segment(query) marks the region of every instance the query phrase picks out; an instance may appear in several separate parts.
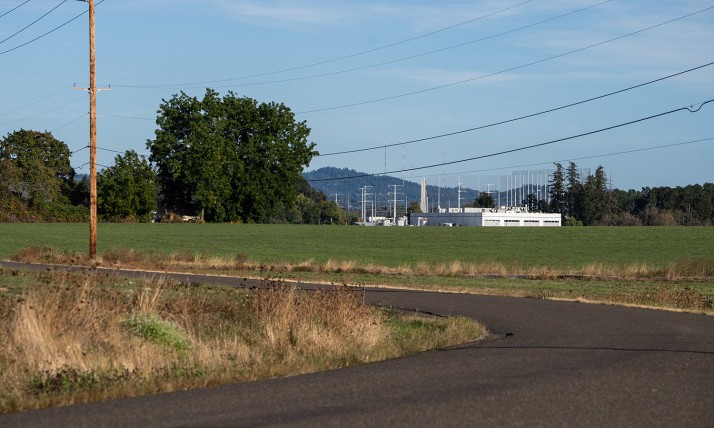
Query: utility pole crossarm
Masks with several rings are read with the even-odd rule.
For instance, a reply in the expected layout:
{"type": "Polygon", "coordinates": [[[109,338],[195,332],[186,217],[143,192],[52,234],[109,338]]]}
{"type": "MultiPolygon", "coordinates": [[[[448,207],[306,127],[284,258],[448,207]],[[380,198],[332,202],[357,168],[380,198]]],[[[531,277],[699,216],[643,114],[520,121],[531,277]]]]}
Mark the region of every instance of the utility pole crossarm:
{"type": "MultiPolygon", "coordinates": [[[[112,91],[111,84],[110,84],[106,86],[108,87],[99,87],[95,88],[96,92],[107,91],[112,91]]],[[[91,88],[89,87],[81,87],[74,83],[73,85],[73,89],[76,90],[80,90],[89,92],[91,88]]]]}

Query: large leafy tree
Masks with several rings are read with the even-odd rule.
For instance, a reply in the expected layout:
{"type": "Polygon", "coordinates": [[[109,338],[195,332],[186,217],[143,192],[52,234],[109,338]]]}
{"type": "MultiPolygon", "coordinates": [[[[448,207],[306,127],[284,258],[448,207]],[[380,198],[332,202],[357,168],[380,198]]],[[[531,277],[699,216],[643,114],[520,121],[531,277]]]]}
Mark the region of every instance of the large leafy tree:
{"type": "Polygon", "coordinates": [[[182,93],[162,103],[158,112],[156,138],[146,142],[151,153],[150,160],[156,164],[161,195],[166,208],[184,213],[201,214],[207,221],[232,221],[265,222],[280,218],[286,209],[292,205],[297,194],[296,185],[303,169],[317,153],[314,144],[307,141],[310,131],[305,122],[296,122],[290,109],[282,104],[272,103],[259,103],[254,99],[236,96],[232,91],[223,97],[208,88],[202,100],[182,93]]]}
{"type": "Polygon", "coordinates": [[[75,172],[70,163],[71,152],[65,143],[54,138],[50,132],[42,132],[23,129],[10,133],[0,141],[0,167],[3,171],[0,175],[2,193],[13,193],[30,202],[33,206],[37,205],[68,202],[68,196],[74,187],[74,180],[75,172]]]}
{"type": "Polygon", "coordinates": [[[129,149],[124,155],[117,155],[113,166],[107,168],[98,174],[97,182],[98,196],[97,204],[100,216],[111,219],[124,218],[146,218],[156,207],[156,176],[152,167],[144,157],[129,149]]]}

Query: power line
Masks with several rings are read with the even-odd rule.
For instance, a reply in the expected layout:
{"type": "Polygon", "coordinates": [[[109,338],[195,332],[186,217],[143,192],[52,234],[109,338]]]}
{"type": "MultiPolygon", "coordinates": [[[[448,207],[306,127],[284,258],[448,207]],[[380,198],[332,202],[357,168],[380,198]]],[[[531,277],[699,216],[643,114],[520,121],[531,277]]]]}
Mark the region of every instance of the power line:
{"type": "MultiPolygon", "coordinates": [[[[77,19],[82,16],[88,12],[86,9],[85,11],[77,15],[64,23],[41,35],[34,38],[26,42],[4,51],[0,52],[0,55],[6,54],[10,52],[25,46],[46,36],[56,31],[77,19]]],[[[101,0],[96,3],[97,6],[106,0],[101,0]]]]}
{"type": "MultiPolygon", "coordinates": [[[[417,94],[445,88],[480,79],[493,76],[540,63],[595,47],[643,32],[704,12],[714,8],[714,5],[710,7],[685,15],[623,35],[601,42],[554,56],[529,63],[492,73],[444,85],[404,94],[356,103],[320,109],[298,112],[295,114],[309,113],[343,108],[378,102],[417,94]]],[[[476,129],[470,129],[412,141],[388,145],[387,147],[438,138],[470,131],[476,129]]],[[[366,150],[383,149],[385,145],[378,146],[352,151],[338,152],[321,155],[326,156],[366,150]]],[[[113,117],[134,119],[141,120],[155,120],[152,118],[147,118],[116,115],[106,115],[113,117]]],[[[583,10],[600,5],[602,2],[588,7],[571,12],[571,14],[583,10]]],[[[129,87],[126,85],[114,85],[116,86],[129,87]]],[[[643,84],[644,85],[655,82],[657,80],[643,84]]],[[[550,111],[534,114],[536,115],[546,113],[550,111]]],[[[498,125],[493,124],[484,127],[498,125]]],[[[522,118],[530,117],[529,115],[522,118]]]]}
{"type": "Polygon", "coordinates": [[[99,116],[128,119],[141,120],[145,120],[152,121],[156,119],[151,118],[141,117],[122,115],[110,114],[102,113],[98,113],[99,116]]]}
{"type": "Polygon", "coordinates": [[[695,109],[694,105],[684,107],[626,122],[592,131],[571,136],[516,148],[468,158],[417,167],[410,168],[392,171],[386,171],[383,173],[352,175],[354,176],[307,180],[312,182],[331,181],[374,176],[399,173],[439,167],[488,158],[545,146],[565,141],[583,137],[618,128],[661,117],[678,112],[687,110],[691,113],[697,112],[705,105],[714,101],[714,98],[699,104],[695,109]]]}
{"type": "Polygon", "coordinates": [[[33,102],[24,106],[17,108],[14,110],[1,114],[0,113],[0,117],[5,116],[32,106],[50,98],[62,92],[71,87],[73,86],[71,85],[67,86],[66,86],[60,90],[49,95],[39,100],[33,102]]]}
{"type": "Polygon", "coordinates": [[[46,111],[30,116],[14,120],[0,123],[0,125],[4,125],[18,122],[38,117],[55,111],[83,100],[80,98],[62,105],[47,111],[46,111]]]}
{"type": "Polygon", "coordinates": [[[4,13],[0,15],[0,19],[1,18],[12,12],[30,1],[31,0],[26,0],[26,1],[4,13]]]}
{"type": "Polygon", "coordinates": [[[34,21],[18,31],[4,39],[0,41],[0,45],[1,44],[15,36],[25,30],[39,21],[45,17],[58,8],[68,0],[63,0],[63,1],[41,16],[34,21]]]}
{"type": "Polygon", "coordinates": [[[459,23],[417,36],[396,42],[370,49],[334,58],[298,66],[250,75],[241,76],[233,78],[205,81],[198,82],[178,83],[162,85],[115,85],[115,86],[135,88],[169,88],[179,86],[186,86],[201,85],[226,82],[266,76],[309,68],[359,56],[389,48],[427,37],[483,19],[511,10],[531,2],[534,0],[528,0],[518,4],[459,23]]]}
{"type": "MultiPolygon", "coordinates": [[[[714,140],[714,137],[692,140],[684,142],[667,144],[637,149],[628,150],[595,155],[572,158],[550,161],[516,165],[488,168],[484,169],[454,172],[445,175],[468,174],[486,172],[511,169],[546,165],[550,165],[556,163],[591,159],[605,157],[643,152],[693,144],[714,140]]],[[[430,175],[425,175],[425,177],[433,177],[445,174],[432,174],[430,175]]]]}
{"type": "Polygon", "coordinates": [[[676,73],[623,89],[576,102],[534,113],[484,125],[423,138],[409,140],[398,143],[386,144],[364,148],[334,152],[316,155],[322,157],[354,153],[380,149],[397,146],[401,146],[465,133],[500,125],[538,116],[604,98],[642,87],[674,77],[691,72],[696,70],[714,65],[714,61],[676,73]]]}
{"type": "MultiPolygon", "coordinates": [[[[316,157],[323,157],[355,153],[374,150],[381,150],[392,147],[402,146],[457,135],[513,122],[549,113],[594,101],[649,85],[714,65],[714,61],[708,63],[646,82],[594,97],[553,108],[501,121],[478,126],[466,129],[421,138],[408,140],[396,143],[384,144],[357,149],[333,152],[323,153],[316,155],[316,157]]],[[[119,115],[105,113],[98,115],[108,117],[151,121],[155,120],[154,118],[119,115]]]]}
{"type": "MultiPolygon", "coordinates": [[[[319,154],[314,157],[323,157],[361,152],[389,148],[397,146],[401,146],[457,135],[496,126],[514,122],[525,119],[534,117],[583,104],[639,88],[694,71],[714,65],[714,61],[672,74],[656,79],[619,90],[549,109],[513,118],[461,130],[416,139],[408,140],[398,143],[384,144],[364,148],[319,154]]],[[[107,114],[99,114],[102,116],[141,120],[153,120],[155,119],[149,118],[107,114]]]]}
{"type": "MultiPolygon", "coordinates": [[[[606,0],[598,3],[563,14],[520,27],[466,42],[414,55],[382,62],[330,72],[298,77],[270,81],[216,86],[213,88],[224,88],[254,86],[283,83],[325,77],[337,75],[381,66],[409,60],[426,56],[470,45],[476,43],[512,33],[558,19],[608,3],[615,0],[606,0]]],[[[196,83],[189,84],[155,85],[114,85],[119,87],[134,88],[162,88],[185,87],[185,89],[192,89],[199,88],[196,83]]],[[[201,82],[202,84],[223,82],[235,80],[242,80],[246,78],[236,78],[213,81],[201,82]]]]}
{"type": "MultiPolygon", "coordinates": [[[[606,157],[650,151],[681,146],[694,144],[714,140],[714,136],[700,139],[642,148],[607,153],[587,156],[525,164],[515,165],[474,170],[447,173],[446,175],[467,174],[495,171],[536,166],[549,165],[554,163],[583,160],[606,157]]],[[[383,173],[378,174],[365,174],[347,177],[343,177],[328,179],[305,179],[309,182],[322,181],[331,181],[367,177],[373,177],[379,179],[389,179],[383,173]]],[[[177,177],[158,174],[157,177],[177,181],[187,181],[177,177]]],[[[71,156],[90,147],[84,146],[79,149],[71,152],[71,156]]],[[[245,184],[258,183],[258,181],[243,181],[237,184],[245,184]]],[[[428,174],[424,177],[431,177],[445,175],[443,174],[428,174]]],[[[98,147],[99,150],[105,150],[120,153],[124,152],[100,148],[98,147]]],[[[74,169],[80,169],[89,164],[88,162],[74,169]]],[[[98,164],[97,165],[105,168],[109,168],[109,166],[98,164]]],[[[393,174],[400,171],[395,171],[387,173],[393,174]]]]}
{"type": "MultiPolygon", "coordinates": [[[[84,169],[82,168],[90,163],[91,162],[85,162],[85,163],[81,165],[78,167],[72,167],[75,169],[84,169]]],[[[94,164],[96,165],[105,168],[109,168],[111,167],[102,164],[96,163],[94,164]]]]}
{"type": "Polygon", "coordinates": [[[657,24],[607,40],[542,59],[512,67],[495,72],[482,75],[447,84],[411,92],[359,102],[296,112],[296,114],[306,114],[346,108],[359,106],[401,98],[447,88],[501,74],[535,65],[580,52],[625,38],[656,28],[714,9],[714,5],[695,12],[691,13],[657,24]]]}
{"type": "Polygon", "coordinates": [[[81,151],[89,148],[89,145],[85,146],[84,146],[79,149],[70,152],[71,155],[75,154],[81,151]]]}
{"type": "Polygon", "coordinates": [[[85,117],[89,114],[87,113],[85,113],[80,116],[50,131],[52,133],[53,133],[67,126],[72,124],[85,117]]]}
{"type": "Polygon", "coordinates": [[[99,150],[110,152],[122,154],[124,153],[123,151],[119,151],[111,149],[110,149],[99,147],[96,148],[99,150]]]}

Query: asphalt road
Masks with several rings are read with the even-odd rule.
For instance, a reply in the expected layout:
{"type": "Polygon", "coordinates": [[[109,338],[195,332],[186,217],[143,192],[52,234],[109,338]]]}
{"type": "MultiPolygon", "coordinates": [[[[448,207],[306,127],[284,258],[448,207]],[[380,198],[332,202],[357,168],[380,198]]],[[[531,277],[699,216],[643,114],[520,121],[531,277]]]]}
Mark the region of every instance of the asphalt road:
{"type": "MultiPolygon", "coordinates": [[[[366,297],[373,303],[411,308],[443,315],[466,315],[483,322],[494,335],[491,340],[442,351],[433,351],[411,357],[315,374],[144,397],[50,409],[0,416],[1,427],[88,427],[279,426],[690,426],[714,427],[714,318],[702,315],[578,303],[530,299],[378,289],[366,289],[366,297]]],[[[257,285],[249,280],[182,276],[183,281],[221,283],[225,285],[257,285]]]]}

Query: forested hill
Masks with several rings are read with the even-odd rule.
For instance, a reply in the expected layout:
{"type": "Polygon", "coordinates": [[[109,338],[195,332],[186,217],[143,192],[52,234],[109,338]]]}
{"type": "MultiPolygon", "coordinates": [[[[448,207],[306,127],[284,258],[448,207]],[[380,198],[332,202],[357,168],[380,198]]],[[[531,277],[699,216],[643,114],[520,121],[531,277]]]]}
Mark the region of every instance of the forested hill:
{"type": "MultiPolygon", "coordinates": [[[[372,186],[368,191],[371,195],[368,199],[373,200],[375,191],[378,204],[386,204],[394,199],[393,191],[396,184],[397,200],[399,205],[403,206],[405,199],[409,202],[415,201],[419,202],[421,193],[420,184],[395,177],[387,176],[372,176],[362,172],[346,168],[325,167],[312,171],[304,172],[303,175],[313,188],[323,191],[327,195],[328,199],[334,201],[336,197],[339,203],[344,206],[349,197],[350,206],[359,206],[362,196],[362,188],[366,186],[372,186]],[[340,178],[362,176],[357,178],[340,178]]],[[[446,207],[458,207],[458,188],[443,187],[441,191],[441,206],[446,207]]],[[[461,188],[461,205],[473,203],[477,196],[476,190],[461,188]]],[[[436,205],[439,191],[437,186],[427,185],[427,192],[430,205],[436,205]]],[[[420,177],[414,179],[420,181],[420,177]]]]}

